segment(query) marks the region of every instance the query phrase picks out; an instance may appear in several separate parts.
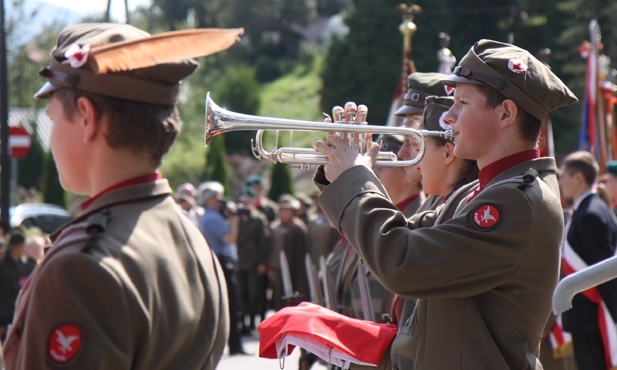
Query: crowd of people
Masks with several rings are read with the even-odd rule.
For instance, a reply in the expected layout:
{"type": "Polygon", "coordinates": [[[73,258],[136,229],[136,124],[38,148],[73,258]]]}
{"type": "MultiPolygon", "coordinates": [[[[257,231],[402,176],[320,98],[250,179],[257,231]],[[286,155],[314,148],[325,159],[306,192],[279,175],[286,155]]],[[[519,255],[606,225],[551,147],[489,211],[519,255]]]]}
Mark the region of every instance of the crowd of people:
{"type": "MultiPolygon", "coordinates": [[[[559,279],[613,256],[617,242],[617,162],[602,170],[590,152],[573,152],[558,165],[553,157],[541,157],[537,146],[541,127],[551,111],[578,101],[566,85],[541,61],[517,46],[483,39],[472,46],[452,73],[414,73],[409,76],[404,105],[397,111],[407,127],[430,132],[420,144],[418,136],[379,135],[362,155],[335,133],[313,144],[329,161],[315,171],[315,190],[310,196],[286,194],[272,201],[264,195],[267,185],[259,173],[246,178],[245,187],[226,198],[224,186],[216,181],[180,185],[174,191],[157,169],[183,126],[176,107],[180,82],[198,67],[194,59],[232,46],[242,30],[172,33],[156,38],[127,24],[75,24],[62,30],[48,66],[40,72],[47,81],[34,97],[48,100],[47,114],[54,123],[50,144],[63,188],[89,197],[78,216],[53,235],[44,257],[45,238],[16,229],[5,230],[0,271],[0,331],[6,368],[215,369],[227,346],[230,355],[248,354],[242,343],[271,312],[306,301],[322,302],[329,309],[351,317],[396,325],[397,333],[380,365],[384,369],[608,369],[617,367],[616,331],[617,297],[613,280],[574,297],[573,309],[558,317],[550,316],[551,295],[559,279]],[[405,168],[373,168],[379,152],[391,152],[404,161],[415,158],[423,147],[423,160],[405,168]],[[170,45],[199,42],[217,47],[182,51],[170,45]],[[313,270],[318,270],[323,289],[316,289],[313,270]],[[571,352],[564,344],[571,337],[571,352]]],[[[334,108],[332,116],[347,122],[364,119],[353,102],[334,108]]],[[[298,367],[309,369],[317,357],[304,350],[298,367]]]]}
{"type": "Polygon", "coordinates": [[[230,355],[248,354],[242,344],[242,335],[258,336],[256,328],[270,310],[274,310],[303,301],[311,300],[306,265],[307,258],[317,267],[321,258],[327,257],[339,239],[339,234],[326,218],[316,201],[319,193],[315,192],[310,197],[302,193],[296,195],[284,194],[276,202],[264,196],[265,186],[262,176],[253,174],[246,179],[245,186],[234,198],[227,198],[222,184],[216,181],[207,181],[195,186],[189,182],[176,187],[175,200],[202,233],[221,264],[227,285],[230,331],[228,343],[230,355]],[[285,277],[280,266],[285,263],[285,277]]]}

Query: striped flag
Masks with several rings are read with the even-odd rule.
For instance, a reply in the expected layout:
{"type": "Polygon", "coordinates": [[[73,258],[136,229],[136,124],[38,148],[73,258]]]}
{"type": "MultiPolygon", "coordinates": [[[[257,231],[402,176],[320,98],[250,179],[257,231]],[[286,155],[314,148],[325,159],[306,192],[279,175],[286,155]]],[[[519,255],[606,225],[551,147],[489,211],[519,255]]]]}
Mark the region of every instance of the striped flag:
{"type": "MultiPolygon", "coordinates": [[[[598,325],[605,351],[605,360],[608,370],[617,367],[617,325],[613,319],[596,286],[581,293],[590,300],[598,305],[598,325]]],[[[563,271],[565,276],[582,270],[588,267],[586,263],[569,244],[566,237],[564,241],[563,258],[563,271]]]]}
{"type": "Polygon", "coordinates": [[[617,157],[615,132],[612,112],[614,108],[613,97],[614,84],[606,80],[611,60],[599,52],[603,49],[599,25],[595,19],[589,23],[590,42],[585,41],[579,49],[580,55],[587,60],[587,65],[585,79],[585,93],[583,103],[583,111],[581,129],[579,139],[579,150],[585,150],[594,154],[603,172],[608,161],[617,157]]]}

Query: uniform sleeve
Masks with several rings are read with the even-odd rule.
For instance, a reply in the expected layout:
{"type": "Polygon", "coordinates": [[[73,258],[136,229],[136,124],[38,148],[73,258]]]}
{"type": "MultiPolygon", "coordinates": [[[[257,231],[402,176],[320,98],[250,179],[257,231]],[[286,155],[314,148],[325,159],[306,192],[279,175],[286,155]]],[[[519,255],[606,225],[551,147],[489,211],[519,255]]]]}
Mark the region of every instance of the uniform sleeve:
{"type": "Polygon", "coordinates": [[[130,315],[124,287],[116,276],[99,262],[87,255],[77,253],[52,256],[53,260],[47,262],[36,278],[22,332],[19,357],[24,369],[43,369],[55,365],[62,365],[77,369],[111,369],[115,370],[130,369],[135,350],[132,346],[134,342],[132,326],[135,324],[130,315]]]}
{"type": "Polygon", "coordinates": [[[500,186],[498,195],[493,189],[487,189],[479,195],[456,216],[448,222],[431,227],[421,227],[412,219],[410,223],[395,207],[384,194],[377,179],[370,170],[359,166],[347,171],[325,189],[320,202],[327,213],[347,238],[365,262],[375,277],[389,290],[403,297],[418,298],[470,297],[489,290],[501,284],[514,272],[522,259],[534,225],[532,207],[524,192],[512,187],[500,186]],[[471,218],[474,212],[484,204],[489,204],[499,210],[499,221],[494,227],[484,229],[474,226],[471,218]]]}

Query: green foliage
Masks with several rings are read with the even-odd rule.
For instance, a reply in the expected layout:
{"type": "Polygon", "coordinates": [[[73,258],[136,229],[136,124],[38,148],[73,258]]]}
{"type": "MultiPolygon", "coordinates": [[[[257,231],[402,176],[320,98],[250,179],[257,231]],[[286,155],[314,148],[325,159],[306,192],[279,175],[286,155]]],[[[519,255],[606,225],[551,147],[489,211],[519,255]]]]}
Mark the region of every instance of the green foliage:
{"type": "Polygon", "coordinates": [[[596,18],[600,26],[604,48],[601,52],[610,57],[612,61],[617,60],[617,46],[615,42],[617,35],[617,3],[598,0],[555,0],[555,17],[549,17],[552,27],[556,30],[552,33],[557,36],[553,44],[553,69],[575,93],[581,102],[572,106],[559,110],[552,114],[556,151],[562,153],[567,153],[577,149],[583,106],[586,61],[579,56],[578,49],[582,43],[590,39],[588,26],[592,19],[596,18]]]}
{"type": "Polygon", "coordinates": [[[290,170],[288,165],[282,164],[275,164],[272,168],[270,187],[268,194],[268,199],[278,200],[282,194],[294,194],[294,188],[290,170]]]}
{"type": "Polygon", "coordinates": [[[33,189],[40,190],[43,179],[44,167],[46,154],[44,149],[36,132],[37,125],[33,122],[34,134],[31,134],[31,148],[28,154],[24,157],[17,160],[18,166],[18,185],[28,189],[33,189]]]}
{"type": "Polygon", "coordinates": [[[354,0],[354,5],[344,18],[349,28],[349,32],[343,40],[333,40],[328,49],[322,76],[323,84],[321,110],[328,113],[334,105],[344,105],[348,100],[369,106],[370,111],[369,122],[385,123],[387,118],[394,91],[400,77],[402,36],[397,26],[401,21],[401,16],[398,10],[399,0],[386,0],[379,2],[368,0],[354,0]]]}
{"type": "Polygon", "coordinates": [[[206,152],[206,156],[205,179],[211,181],[217,181],[224,185],[226,194],[231,194],[230,181],[230,175],[231,171],[227,161],[225,141],[221,136],[219,136],[212,139],[209,144],[206,152]]]}
{"type": "Polygon", "coordinates": [[[47,153],[45,160],[43,188],[43,202],[58,205],[66,209],[67,207],[67,195],[60,183],[60,181],[56,166],[51,153],[47,153]]]}
{"type": "Polygon", "coordinates": [[[258,82],[263,83],[270,82],[278,78],[282,75],[283,71],[280,63],[278,63],[276,58],[266,55],[262,55],[257,58],[255,62],[255,76],[258,82]]]}
{"type": "MultiPolygon", "coordinates": [[[[233,66],[228,69],[223,77],[217,84],[213,92],[213,97],[216,103],[232,112],[255,115],[260,105],[259,85],[256,80],[254,70],[246,66],[233,66]]],[[[241,153],[246,155],[250,154],[248,144],[251,139],[255,135],[255,131],[241,131],[237,132],[231,132],[224,135],[226,147],[229,153],[241,153]]]]}

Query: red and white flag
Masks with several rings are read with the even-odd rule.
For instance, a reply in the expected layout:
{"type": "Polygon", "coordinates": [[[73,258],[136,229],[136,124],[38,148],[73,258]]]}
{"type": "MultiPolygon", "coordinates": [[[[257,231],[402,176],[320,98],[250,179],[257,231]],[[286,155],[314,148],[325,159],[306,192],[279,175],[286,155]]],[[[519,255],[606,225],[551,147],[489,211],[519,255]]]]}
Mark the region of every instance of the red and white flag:
{"type": "MultiPolygon", "coordinates": [[[[611,369],[617,366],[617,325],[613,319],[596,286],[581,293],[590,300],[598,305],[598,322],[601,336],[605,351],[607,369],[611,369]]],[[[563,271],[566,276],[582,270],[588,267],[584,260],[575,252],[566,239],[564,242],[563,261],[563,271]]]]}

